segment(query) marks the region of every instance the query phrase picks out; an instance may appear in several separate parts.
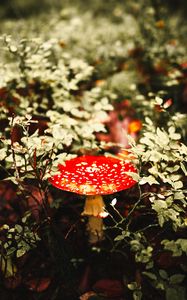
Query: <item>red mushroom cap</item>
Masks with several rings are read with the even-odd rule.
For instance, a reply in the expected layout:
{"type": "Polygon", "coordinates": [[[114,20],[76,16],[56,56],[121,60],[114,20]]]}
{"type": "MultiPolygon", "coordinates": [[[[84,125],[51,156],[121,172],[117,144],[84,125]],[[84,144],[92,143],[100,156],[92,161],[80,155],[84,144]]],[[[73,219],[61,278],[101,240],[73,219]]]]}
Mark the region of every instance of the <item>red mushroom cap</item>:
{"type": "Polygon", "coordinates": [[[97,156],[83,155],[66,161],[64,165],[59,165],[60,175],[55,175],[49,179],[52,185],[60,189],[72,192],[79,194],[88,195],[105,195],[114,193],[131,187],[137,182],[125,172],[137,172],[134,166],[130,163],[116,158],[103,156],[97,156]]]}

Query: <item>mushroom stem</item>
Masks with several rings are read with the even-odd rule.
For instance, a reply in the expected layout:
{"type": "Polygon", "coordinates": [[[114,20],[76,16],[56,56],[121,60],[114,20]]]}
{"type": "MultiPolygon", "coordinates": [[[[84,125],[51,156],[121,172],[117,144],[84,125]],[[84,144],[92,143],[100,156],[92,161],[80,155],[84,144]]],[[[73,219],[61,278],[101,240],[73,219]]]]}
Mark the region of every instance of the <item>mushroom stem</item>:
{"type": "Polygon", "coordinates": [[[105,205],[103,199],[101,195],[90,195],[86,197],[86,199],[84,209],[82,215],[88,216],[88,221],[87,228],[89,235],[89,241],[92,245],[93,244],[97,242],[103,238],[103,223],[102,216],[105,212],[104,209],[105,205]]]}
{"type": "Polygon", "coordinates": [[[100,195],[88,195],[86,198],[84,208],[82,215],[91,216],[99,217],[100,216],[104,213],[104,209],[105,205],[103,199],[104,198],[100,195]]]}
{"type": "Polygon", "coordinates": [[[102,240],[103,238],[103,221],[101,217],[89,216],[88,217],[87,229],[89,236],[89,242],[90,244],[94,244],[102,240]]]}

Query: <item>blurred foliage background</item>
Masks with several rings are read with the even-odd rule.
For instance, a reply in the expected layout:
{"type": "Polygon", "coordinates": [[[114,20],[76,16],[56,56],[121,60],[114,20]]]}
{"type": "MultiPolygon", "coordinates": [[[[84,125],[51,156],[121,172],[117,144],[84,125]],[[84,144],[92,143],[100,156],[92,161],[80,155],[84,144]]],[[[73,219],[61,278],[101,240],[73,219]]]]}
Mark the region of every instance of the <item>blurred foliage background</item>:
{"type": "MultiPolygon", "coordinates": [[[[61,9],[68,6],[74,7],[76,6],[81,8],[79,9],[87,10],[91,9],[100,14],[107,13],[111,13],[111,9],[114,9],[118,5],[124,5],[133,1],[117,0],[111,0],[107,1],[107,6],[105,1],[95,0],[89,0],[85,2],[84,0],[74,0],[70,1],[66,0],[42,0],[39,2],[36,0],[26,0],[28,1],[20,0],[1,0],[0,5],[0,14],[1,18],[23,18],[27,17],[41,13],[45,13],[51,9],[56,10],[61,9]]],[[[185,17],[187,10],[187,2],[184,0],[168,0],[164,1],[158,0],[152,0],[152,5],[156,6],[163,5],[172,12],[176,14],[176,10],[181,10],[185,17]]],[[[138,2],[146,2],[142,0],[138,2]]]]}
{"type": "MultiPolygon", "coordinates": [[[[187,134],[187,51],[186,46],[187,26],[186,22],[187,0],[120,0],[96,1],[74,0],[0,0],[0,46],[1,50],[0,73],[0,159],[2,170],[0,174],[2,180],[1,185],[0,221],[2,238],[2,257],[0,275],[0,295],[7,295],[2,299],[20,299],[21,288],[25,287],[25,293],[33,300],[39,299],[72,300],[92,288],[99,278],[109,277],[123,281],[125,299],[142,300],[186,300],[185,278],[187,245],[186,240],[186,203],[187,147],[185,146],[187,134]],[[99,250],[90,248],[85,231],[86,224],[81,215],[82,201],[77,196],[54,190],[48,182],[49,176],[57,171],[58,164],[74,155],[81,155],[86,153],[111,151],[113,155],[117,153],[117,146],[111,149],[105,142],[117,143],[126,148],[130,146],[125,133],[131,136],[131,150],[139,162],[140,185],[131,192],[118,195],[117,209],[121,212],[121,221],[110,231],[113,218],[105,221],[108,228],[105,241],[99,250]],[[42,290],[37,291],[36,277],[40,268],[42,290]],[[120,259],[121,275],[113,276],[120,268],[111,266],[112,261],[117,266],[115,258],[120,259]],[[75,284],[70,282],[73,272],[69,266],[75,266],[75,284]],[[81,288],[80,272],[88,282],[81,288]],[[28,249],[24,242],[25,237],[33,241],[28,249]],[[39,212],[25,218],[30,210],[39,212]],[[17,239],[15,248],[15,238],[22,232],[21,239],[17,239]],[[14,298],[14,288],[18,293],[18,298],[14,298]],[[43,276],[50,271],[49,278],[43,276]],[[37,206],[32,202],[36,198],[37,206]],[[91,276],[87,274],[90,267],[91,276]],[[70,273],[67,278],[67,268],[70,273]],[[96,261],[90,263],[94,257],[96,261]]],[[[117,210],[111,208],[114,217],[118,218],[117,210]]],[[[122,158],[127,158],[127,150],[122,158]]],[[[104,299],[98,295],[97,300],[104,299]]]]}

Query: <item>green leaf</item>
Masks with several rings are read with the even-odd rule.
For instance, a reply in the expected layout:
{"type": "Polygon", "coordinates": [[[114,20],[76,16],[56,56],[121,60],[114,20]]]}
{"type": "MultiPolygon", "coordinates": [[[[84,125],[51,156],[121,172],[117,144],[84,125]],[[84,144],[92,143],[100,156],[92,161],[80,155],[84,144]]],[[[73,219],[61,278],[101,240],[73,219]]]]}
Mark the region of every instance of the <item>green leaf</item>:
{"type": "Polygon", "coordinates": [[[175,182],[179,180],[181,177],[181,175],[179,174],[171,174],[170,177],[171,180],[175,182]]]}
{"type": "Polygon", "coordinates": [[[186,292],[185,289],[182,287],[175,288],[171,287],[168,287],[166,290],[166,300],[186,300],[186,294],[185,296],[186,292]]]}
{"type": "Polygon", "coordinates": [[[16,255],[18,258],[22,256],[26,253],[26,249],[22,248],[21,248],[17,250],[16,255]]]}
{"type": "Polygon", "coordinates": [[[125,174],[126,174],[131,177],[132,177],[132,179],[138,182],[140,178],[138,173],[132,172],[125,172],[125,174]]]}
{"type": "Polygon", "coordinates": [[[146,272],[146,271],[142,273],[152,280],[157,280],[157,276],[153,273],[149,272],[146,272]]]}
{"type": "Polygon", "coordinates": [[[175,181],[177,182],[173,182],[173,186],[175,190],[182,189],[183,187],[183,182],[181,181],[175,181]]]}
{"type": "Polygon", "coordinates": [[[18,224],[15,225],[15,230],[19,233],[21,233],[23,230],[22,226],[18,224]]]}
{"type": "Polygon", "coordinates": [[[137,290],[133,292],[133,300],[141,300],[142,298],[142,294],[141,290],[137,290]]]}
{"type": "Polygon", "coordinates": [[[124,239],[124,235],[119,235],[113,239],[115,240],[113,241],[119,241],[124,239]]]}
{"type": "Polygon", "coordinates": [[[185,166],[183,162],[180,162],[180,164],[181,168],[185,175],[186,177],[187,175],[187,171],[185,166]]]}
{"type": "Polygon", "coordinates": [[[166,271],[162,269],[160,270],[159,271],[159,275],[160,275],[162,279],[168,279],[168,275],[166,271]]]}
{"type": "Polygon", "coordinates": [[[4,160],[7,154],[6,155],[6,150],[7,149],[4,148],[0,149],[0,161],[4,160]]]}
{"type": "Polygon", "coordinates": [[[147,183],[150,185],[155,184],[159,184],[159,182],[153,177],[155,176],[150,175],[146,177],[142,177],[140,181],[139,182],[140,185],[143,185],[147,183]]]}
{"type": "Polygon", "coordinates": [[[187,239],[179,239],[175,242],[179,245],[180,245],[181,248],[183,252],[185,252],[187,255],[187,239]]]}
{"type": "Polygon", "coordinates": [[[136,290],[137,288],[138,287],[136,282],[132,282],[128,284],[127,283],[127,287],[131,290],[136,290]]]}
{"type": "Polygon", "coordinates": [[[185,196],[183,192],[175,192],[174,197],[174,199],[181,200],[185,198],[185,196]]]}
{"type": "Polygon", "coordinates": [[[152,126],[153,124],[152,120],[148,117],[145,117],[145,121],[147,124],[152,126]]]}
{"type": "Polygon", "coordinates": [[[178,284],[182,283],[185,278],[185,275],[181,274],[176,274],[172,275],[169,279],[170,283],[173,284],[178,284]]]}
{"type": "Polygon", "coordinates": [[[11,277],[17,272],[17,268],[16,267],[13,263],[11,258],[7,258],[7,259],[3,257],[0,257],[0,261],[1,263],[0,268],[6,278],[11,277]]]}
{"type": "Polygon", "coordinates": [[[166,132],[163,131],[158,127],[156,131],[158,136],[160,140],[161,141],[159,141],[162,146],[162,144],[165,145],[169,144],[169,137],[166,132]]]}
{"type": "Polygon", "coordinates": [[[142,137],[140,140],[141,143],[146,145],[150,147],[150,148],[154,148],[154,144],[155,145],[153,141],[146,137],[142,137]]]}

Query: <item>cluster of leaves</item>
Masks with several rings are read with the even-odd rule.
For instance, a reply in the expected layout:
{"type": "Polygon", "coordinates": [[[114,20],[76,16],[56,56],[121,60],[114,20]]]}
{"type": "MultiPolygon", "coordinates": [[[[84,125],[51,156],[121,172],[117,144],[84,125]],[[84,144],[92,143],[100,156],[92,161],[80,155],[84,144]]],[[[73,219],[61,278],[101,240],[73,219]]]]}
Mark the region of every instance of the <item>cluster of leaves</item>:
{"type": "MultiPolygon", "coordinates": [[[[174,120],[180,120],[180,115],[176,114],[173,118],[165,119],[165,127],[157,127],[157,119],[152,120],[146,116],[144,127],[139,142],[136,144],[132,138],[130,140],[132,153],[137,160],[139,167],[139,177],[138,181],[139,189],[139,196],[135,203],[128,208],[128,213],[125,219],[123,216],[120,221],[114,227],[121,231],[115,238],[114,251],[118,251],[122,248],[125,253],[131,252],[135,257],[131,258],[134,264],[134,269],[138,269],[141,274],[137,280],[127,285],[133,292],[134,299],[142,299],[146,294],[146,290],[145,276],[155,288],[161,291],[160,296],[166,299],[186,299],[186,291],[183,285],[184,284],[186,268],[186,240],[185,236],[186,228],[186,196],[187,192],[186,187],[186,174],[187,150],[186,146],[182,141],[180,126],[176,126],[174,120]],[[171,257],[178,257],[177,264],[171,257]]],[[[161,114],[164,116],[167,112],[162,99],[159,97],[154,98],[155,105],[163,106],[161,114]]]]}
{"type": "MultiPolygon", "coordinates": [[[[36,247],[37,241],[41,239],[39,237],[36,232],[35,234],[30,227],[31,226],[22,226],[17,224],[13,227],[10,228],[9,226],[5,224],[5,225],[1,227],[1,231],[4,231],[4,233],[7,237],[7,241],[1,241],[1,246],[4,251],[5,252],[1,254],[1,262],[2,268],[5,272],[5,277],[13,276],[15,272],[16,274],[16,270],[13,264],[11,264],[12,258],[14,255],[18,258],[22,256],[27,252],[34,247],[36,247]],[[7,268],[6,266],[6,261],[8,264],[7,268]]],[[[25,221],[24,217],[23,219],[23,223],[25,221]]]]}

